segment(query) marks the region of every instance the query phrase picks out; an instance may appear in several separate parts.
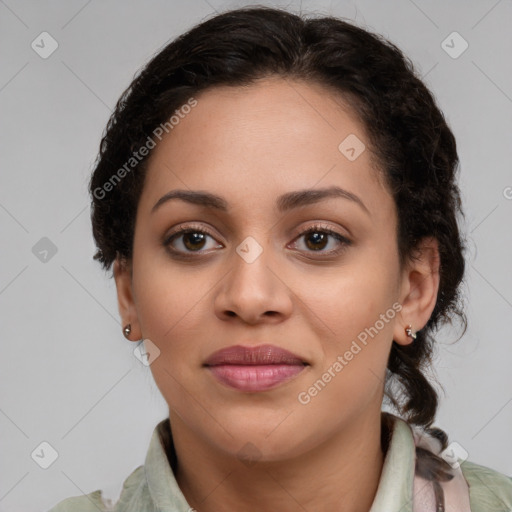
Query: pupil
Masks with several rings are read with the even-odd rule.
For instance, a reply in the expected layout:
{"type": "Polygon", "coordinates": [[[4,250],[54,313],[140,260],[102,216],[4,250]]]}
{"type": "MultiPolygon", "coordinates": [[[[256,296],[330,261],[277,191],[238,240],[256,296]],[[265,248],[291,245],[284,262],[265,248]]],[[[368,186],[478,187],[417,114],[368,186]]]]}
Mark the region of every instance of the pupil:
{"type": "Polygon", "coordinates": [[[314,240],[312,248],[316,250],[321,249],[326,246],[324,242],[320,248],[318,245],[314,245],[321,241],[325,242],[327,238],[326,234],[317,232],[309,235],[308,240],[308,241],[313,239],[314,240]]]}
{"type": "Polygon", "coordinates": [[[200,233],[189,233],[184,236],[184,242],[188,249],[189,248],[195,249],[199,248],[196,245],[198,242],[199,244],[204,241],[204,235],[200,233]],[[191,244],[187,243],[191,238],[193,240],[191,244]],[[192,246],[190,248],[189,245],[191,245],[192,246]]]}

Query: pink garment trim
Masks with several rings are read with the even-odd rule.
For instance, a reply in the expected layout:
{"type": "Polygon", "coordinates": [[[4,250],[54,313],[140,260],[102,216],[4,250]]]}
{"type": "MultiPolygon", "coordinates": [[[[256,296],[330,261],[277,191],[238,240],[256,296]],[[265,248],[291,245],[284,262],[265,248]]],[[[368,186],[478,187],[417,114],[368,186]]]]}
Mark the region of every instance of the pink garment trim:
{"type": "MultiPolygon", "coordinates": [[[[444,493],[444,508],[441,504],[437,505],[435,495],[433,483],[417,475],[414,476],[413,499],[413,512],[471,512],[469,490],[469,486],[463,475],[460,464],[456,463],[451,464],[451,474],[455,475],[451,480],[438,482],[444,493]]],[[[437,439],[424,433],[415,428],[412,428],[413,435],[416,446],[427,450],[439,456],[442,450],[441,442],[437,439]]]]}

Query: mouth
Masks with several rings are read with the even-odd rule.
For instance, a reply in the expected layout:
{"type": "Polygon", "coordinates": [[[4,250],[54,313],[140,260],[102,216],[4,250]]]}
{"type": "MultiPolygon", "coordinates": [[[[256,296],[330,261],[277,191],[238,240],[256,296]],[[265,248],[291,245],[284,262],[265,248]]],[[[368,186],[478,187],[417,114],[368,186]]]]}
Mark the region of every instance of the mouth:
{"type": "Polygon", "coordinates": [[[217,380],[231,388],[243,391],[255,392],[271,389],[288,381],[303,371],[309,364],[298,356],[290,352],[273,345],[262,345],[255,347],[250,347],[237,345],[220,350],[212,354],[207,360],[204,365],[217,380]]]}

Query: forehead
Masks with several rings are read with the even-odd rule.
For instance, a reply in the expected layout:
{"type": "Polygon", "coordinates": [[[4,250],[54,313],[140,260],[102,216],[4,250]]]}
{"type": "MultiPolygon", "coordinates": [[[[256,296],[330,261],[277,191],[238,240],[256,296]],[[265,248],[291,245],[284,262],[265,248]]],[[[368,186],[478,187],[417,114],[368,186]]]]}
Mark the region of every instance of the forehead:
{"type": "Polygon", "coordinates": [[[260,80],[248,86],[238,87],[216,87],[205,91],[195,97],[197,105],[187,111],[151,152],[141,206],[146,209],[164,193],[174,189],[205,190],[243,202],[263,201],[291,190],[321,188],[337,185],[367,199],[369,204],[390,201],[389,195],[383,186],[373,165],[364,126],[348,103],[325,87],[315,83],[308,83],[275,77],[260,80]]]}

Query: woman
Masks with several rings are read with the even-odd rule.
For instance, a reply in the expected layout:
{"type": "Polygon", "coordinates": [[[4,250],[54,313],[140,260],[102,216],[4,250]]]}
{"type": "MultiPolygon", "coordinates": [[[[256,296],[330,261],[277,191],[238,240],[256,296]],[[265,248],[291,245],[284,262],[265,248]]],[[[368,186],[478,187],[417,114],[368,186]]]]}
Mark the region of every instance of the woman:
{"type": "MultiPolygon", "coordinates": [[[[169,417],[156,425],[145,462],[126,479],[115,511],[334,511],[375,511],[511,510],[512,479],[466,460],[459,445],[449,444],[446,434],[433,426],[439,399],[423,372],[432,355],[434,330],[453,317],[463,318],[458,290],[464,274],[463,244],[457,222],[461,209],[456,177],[458,162],[455,139],[434,99],[400,50],[380,37],[336,18],[305,19],[278,9],[248,8],[227,12],[202,23],[164,48],[140,73],[120,99],[106,129],[91,182],[93,232],[99,250],[95,256],[106,270],[113,269],[124,334],[130,341],[144,340],[142,354],[169,406],[169,417]],[[397,414],[381,410],[386,396],[397,414]]],[[[106,509],[99,491],[62,501],[52,512],[106,509]]]]}

